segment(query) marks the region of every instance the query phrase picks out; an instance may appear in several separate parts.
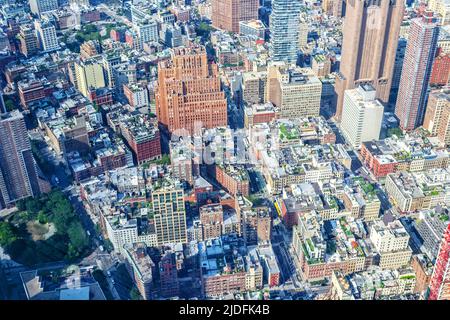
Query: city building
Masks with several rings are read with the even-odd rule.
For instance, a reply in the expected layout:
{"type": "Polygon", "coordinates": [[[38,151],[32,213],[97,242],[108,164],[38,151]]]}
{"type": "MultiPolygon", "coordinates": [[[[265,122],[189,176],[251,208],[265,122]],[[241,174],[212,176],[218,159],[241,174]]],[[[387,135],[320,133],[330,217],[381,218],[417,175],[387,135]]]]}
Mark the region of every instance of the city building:
{"type": "Polygon", "coordinates": [[[421,251],[427,255],[430,260],[435,260],[438,254],[441,241],[448,224],[449,217],[444,209],[433,208],[435,209],[420,211],[418,218],[414,222],[414,226],[417,232],[421,239],[421,251]]]}
{"type": "Polygon", "coordinates": [[[160,292],[161,296],[166,298],[177,297],[180,291],[180,283],[178,277],[178,273],[175,253],[171,251],[166,251],[163,255],[159,264],[160,288],[160,292]]]}
{"type": "Polygon", "coordinates": [[[93,89],[104,88],[106,85],[104,76],[104,72],[102,64],[97,58],[92,58],[87,60],[75,63],[75,75],[78,89],[83,96],[89,97],[89,91],[93,89]]]}
{"type": "Polygon", "coordinates": [[[450,80],[450,54],[443,53],[441,48],[438,48],[438,53],[434,60],[431,74],[430,79],[430,85],[434,87],[440,87],[448,85],[450,80]]]}
{"type": "Polygon", "coordinates": [[[445,137],[448,130],[448,119],[446,119],[445,114],[449,112],[444,111],[450,108],[450,95],[449,91],[445,90],[432,90],[429,95],[424,119],[423,126],[433,136],[437,136],[440,132],[445,137]]]}
{"type": "Polygon", "coordinates": [[[186,222],[186,214],[184,202],[184,194],[182,189],[173,188],[167,186],[163,186],[159,189],[153,191],[151,196],[152,200],[152,206],[154,214],[154,220],[158,243],[161,245],[173,243],[187,243],[186,222]]]}
{"type": "Polygon", "coordinates": [[[20,272],[20,278],[27,300],[58,300],[62,301],[67,300],[87,301],[92,300],[107,300],[103,292],[99,283],[94,278],[90,272],[81,267],[77,276],[73,276],[73,270],[68,269],[35,270],[20,272]]]}
{"type": "Polygon", "coordinates": [[[21,104],[24,108],[24,109],[28,109],[31,103],[39,101],[49,96],[50,96],[52,90],[48,84],[43,80],[35,79],[29,80],[31,81],[26,80],[18,81],[17,84],[19,96],[21,104]]]}
{"type": "MultiPolygon", "coordinates": [[[[131,106],[137,109],[138,108],[149,106],[150,102],[149,98],[148,89],[146,83],[133,83],[129,84],[124,84],[123,90],[128,102],[131,106]]],[[[155,111],[157,110],[152,110],[155,111]]]]}
{"type": "Polygon", "coordinates": [[[107,238],[110,240],[115,250],[125,255],[126,248],[137,243],[144,243],[150,247],[156,247],[159,245],[154,225],[145,217],[131,217],[124,213],[117,213],[110,215],[103,215],[103,220],[102,222],[105,226],[107,238]]]}
{"type": "Polygon", "coordinates": [[[246,22],[247,21],[254,20],[258,19],[259,0],[211,0],[212,12],[212,25],[216,28],[231,32],[240,33],[239,24],[242,21],[246,22]]]}
{"type": "Polygon", "coordinates": [[[149,161],[161,158],[161,149],[160,134],[156,119],[148,117],[148,115],[139,114],[124,118],[121,122],[120,120],[120,131],[130,147],[132,151],[137,164],[142,164],[149,161]]]}
{"type": "Polygon", "coordinates": [[[144,300],[150,300],[152,296],[151,292],[154,287],[154,275],[156,270],[156,266],[148,254],[146,245],[142,243],[136,243],[136,244],[126,247],[125,254],[128,262],[127,266],[132,277],[140,293],[144,300]]]}
{"type": "Polygon", "coordinates": [[[18,200],[32,196],[37,196],[40,192],[37,167],[32,153],[30,140],[28,136],[24,118],[20,112],[16,110],[10,113],[4,113],[0,115],[0,209],[11,206],[18,200]]]}
{"type": "Polygon", "coordinates": [[[274,64],[269,66],[267,83],[268,87],[267,91],[268,95],[268,100],[275,106],[279,108],[279,117],[290,119],[294,118],[313,117],[319,117],[322,86],[321,81],[314,74],[311,69],[293,67],[289,67],[284,64],[274,64]]]}
{"type": "Polygon", "coordinates": [[[430,92],[429,96],[424,120],[423,127],[429,131],[432,136],[436,136],[441,144],[444,146],[450,146],[450,98],[448,90],[442,89],[444,90],[435,90],[430,92]]]}
{"type": "Polygon", "coordinates": [[[266,98],[267,80],[267,72],[247,72],[242,74],[242,93],[243,101],[248,105],[264,103],[266,98]]]}
{"type": "Polygon", "coordinates": [[[337,105],[336,112],[336,117],[340,122],[342,118],[345,90],[355,88],[358,84],[369,83],[375,88],[377,93],[376,97],[384,103],[388,103],[391,87],[397,46],[400,28],[403,19],[404,1],[394,1],[384,0],[378,1],[372,0],[368,1],[356,0],[346,3],[346,10],[343,28],[343,41],[339,74],[336,80],[337,105]],[[376,22],[372,21],[370,17],[376,17],[376,22]]]}
{"type": "Polygon", "coordinates": [[[260,261],[252,255],[248,257],[241,255],[236,249],[235,245],[228,243],[226,239],[217,238],[198,243],[198,248],[200,260],[202,292],[205,297],[220,297],[226,294],[241,293],[247,291],[256,290],[262,287],[263,270],[260,261]]]}
{"type": "Polygon", "coordinates": [[[299,22],[300,10],[301,8],[300,1],[296,0],[272,0],[272,11],[270,17],[270,56],[273,61],[285,61],[289,63],[296,63],[297,59],[298,44],[299,22]]]}
{"type": "Polygon", "coordinates": [[[245,36],[251,36],[260,39],[265,40],[267,31],[267,28],[262,21],[258,20],[251,20],[247,21],[240,21],[239,24],[239,33],[245,36]]]}
{"type": "Polygon", "coordinates": [[[384,107],[376,98],[376,90],[369,84],[360,85],[355,89],[350,89],[345,91],[343,105],[343,112],[341,120],[341,129],[348,143],[350,143],[354,148],[359,148],[362,142],[370,141],[379,139],[383,116],[384,107]]]}
{"type": "Polygon", "coordinates": [[[200,207],[199,212],[200,210],[200,220],[202,228],[202,236],[203,234],[202,240],[207,240],[215,238],[221,237],[223,232],[223,212],[222,205],[218,204],[211,204],[200,207]]]}
{"type": "Polygon", "coordinates": [[[422,17],[413,19],[411,25],[403,66],[395,113],[399,120],[401,129],[409,131],[423,124],[428,94],[428,85],[430,78],[434,58],[436,52],[439,28],[432,12],[428,11],[422,17]],[[417,61],[423,61],[419,65],[417,61]]]}
{"type": "Polygon", "coordinates": [[[241,194],[248,197],[250,191],[249,182],[249,177],[247,172],[245,168],[240,166],[228,165],[221,165],[217,164],[215,167],[214,177],[217,182],[226,190],[232,195],[234,196],[238,194],[241,194]]]}
{"type": "Polygon", "coordinates": [[[396,220],[386,225],[381,221],[377,221],[371,226],[370,233],[370,239],[379,255],[379,266],[384,269],[396,269],[409,265],[412,254],[412,250],[410,249],[408,244],[410,237],[399,220],[396,220]]]}
{"type": "Polygon", "coordinates": [[[444,204],[449,202],[447,194],[448,192],[446,188],[450,181],[450,177],[446,169],[432,169],[428,171],[419,173],[413,173],[405,171],[400,171],[395,173],[391,173],[387,175],[385,184],[386,192],[393,205],[401,212],[412,212],[418,210],[431,209],[439,204],[444,204]]]}
{"type": "Polygon", "coordinates": [[[36,36],[36,32],[33,26],[34,25],[28,24],[30,25],[21,25],[20,28],[19,38],[20,42],[20,49],[21,53],[27,57],[29,57],[38,52],[38,41],[36,36]]]}
{"type": "Polygon", "coordinates": [[[58,0],[29,0],[29,3],[32,14],[33,13],[40,16],[43,12],[44,13],[57,10],[59,7],[58,0]]]}
{"type": "Polygon", "coordinates": [[[441,25],[445,26],[450,24],[450,5],[448,1],[442,0],[429,0],[428,3],[428,8],[429,10],[434,12],[438,15],[439,21],[441,25]]]}
{"type": "Polygon", "coordinates": [[[331,62],[329,58],[323,55],[318,54],[320,55],[315,55],[312,60],[312,69],[317,77],[324,77],[331,73],[331,62]]]}
{"type": "Polygon", "coordinates": [[[224,92],[222,90],[217,65],[208,62],[205,48],[200,46],[192,45],[190,47],[184,48],[176,48],[171,51],[171,59],[165,61],[161,61],[158,65],[158,86],[156,92],[156,105],[158,120],[171,132],[178,130],[184,130],[192,133],[197,126],[207,128],[226,126],[227,122],[227,103],[224,92]]]}
{"type": "Polygon", "coordinates": [[[44,123],[44,129],[51,145],[54,149],[56,153],[66,157],[70,152],[76,152],[85,156],[89,151],[89,139],[87,130],[86,119],[82,116],[75,116],[77,117],[63,118],[58,118],[44,123]]]}
{"type": "Polygon", "coordinates": [[[441,242],[438,255],[435,264],[432,276],[430,281],[429,292],[429,300],[450,300],[450,274],[449,270],[450,266],[450,225],[448,225],[441,242]]]}
{"type": "Polygon", "coordinates": [[[44,20],[35,20],[35,28],[37,35],[39,45],[40,49],[44,52],[50,52],[58,50],[60,47],[57,36],[55,26],[51,22],[44,20]]]}

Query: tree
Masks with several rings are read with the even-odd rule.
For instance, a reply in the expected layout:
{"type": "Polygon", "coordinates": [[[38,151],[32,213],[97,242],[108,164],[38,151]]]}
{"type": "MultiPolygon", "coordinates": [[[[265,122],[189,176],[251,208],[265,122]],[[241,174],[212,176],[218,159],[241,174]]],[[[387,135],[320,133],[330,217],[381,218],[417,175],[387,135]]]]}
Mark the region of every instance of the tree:
{"type": "Polygon", "coordinates": [[[130,291],[130,298],[133,300],[141,300],[142,298],[142,297],[140,293],[136,287],[133,287],[130,291]]]}
{"type": "Polygon", "coordinates": [[[6,222],[0,222],[0,246],[4,247],[8,246],[12,243],[18,239],[14,231],[14,230],[10,224],[6,222]]]}
{"type": "Polygon", "coordinates": [[[49,221],[48,220],[47,216],[44,211],[41,210],[38,214],[37,219],[40,224],[45,224],[49,221]]]}
{"type": "Polygon", "coordinates": [[[11,99],[6,99],[5,104],[6,109],[8,112],[13,111],[13,110],[17,108],[16,107],[14,103],[11,99]]]}
{"type": "Polygon", "coordinates": [[[32,214],[36,214],[40,211],[42,207],[38,199],[36,199],[31,197],[26,199],[25,206],[27,211],[32,214]]]}
{"type": "Polygon", "coordinates": [[[69,227],[67,232],[70,240],[69,248],[71,245],[76,251],[81,252],[85,249],[84,248],[88,245],[88,238],[80,222],[76,221],[78,222],[73,222],[69,227]]]}

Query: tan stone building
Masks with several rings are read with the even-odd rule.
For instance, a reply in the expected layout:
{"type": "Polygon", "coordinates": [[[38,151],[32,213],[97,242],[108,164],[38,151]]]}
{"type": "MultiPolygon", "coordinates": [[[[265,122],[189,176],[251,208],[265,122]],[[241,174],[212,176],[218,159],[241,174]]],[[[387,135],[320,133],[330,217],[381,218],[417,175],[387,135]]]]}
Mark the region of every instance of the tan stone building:
{"type": "Polygon", "coordinates": [[[388,102],[392,80],[393,70],[400,28],[403,18],[404,2],[385,0],[378,1],[348,0],[346,4],[346,11],[343,29],[343,41],[340,67],[340,71],[336,80],[337,105],[336,118],[340,121],[342,113],[344,91],[363,83],[370,83],[377,90],[377,98],[384,102],[388,102]]]}
{"type": "Polygon", "coordinates": [[[314,74],[311,69],[303,68],[292,68],[287,66],[283,63],[275,63],[269,66],[268,75],[268,101],[274,104],[274,106],[278,107],[280,112],[279,117],[284,118],[319,117],[322,86],[321,81],[314,74]]]}
{"type": "Polygon", "coordinates": [[[197,121],[203,128],[210,128],[226,126],[227,122],[227,103],[226,98],[221,86],[217,65],[208,62],[205,47],[192,44],[189,48],[181,47],[172,50],[172,55],[171,59],[160,62],[158,66],[158,85],[155,97],[156,99],[156,109],[158,120],[171,132],[178,129],[184,129],[192,133],[197,121]]]}

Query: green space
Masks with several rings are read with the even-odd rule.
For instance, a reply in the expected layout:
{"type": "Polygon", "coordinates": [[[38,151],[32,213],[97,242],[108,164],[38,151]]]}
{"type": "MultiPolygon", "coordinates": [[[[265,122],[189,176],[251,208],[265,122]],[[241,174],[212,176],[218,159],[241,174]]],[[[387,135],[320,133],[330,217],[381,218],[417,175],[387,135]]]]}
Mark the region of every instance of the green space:
{"type": "Polygon", "coordinates": [[[338,204],[337,200],[333,197],[329,197],[331,198],[328,198],[328,203],[329,201],[330,208],[334,209],[338,208],[338,204]]]}
{"type": "Polygon", "coordinates": [[[315,248],[314,249],[314,245],[311,239],[309,238],[307,239],[306,240],[306,241],[308,245],[311,252],[313,252],[315,248]]]}
{"type": "Polygon", "coordinates": [[[394,135],[396,135],[398,137],[403,137],[404,135],[403,136],[403,131],[399,128],[391,128],[387,130],[387,136],[390,137],[394,135]]]}
{"type": "Polygon", "coordinates": [[[6,251],[10,255],[12,259],[22,264],[29,266],[42,263],[61,261],[73,262],[78,260],[90,253],[89,246],[89,239],[78,217],[74,211],[69,201],[61,191],[55,189],[49,193],[35,198],[29,198],[21,200],[17,203],[18,212],[0,221],[0,244],[6,251]]]}
{"type": "Polygon", "coordinates": [[[133,287],[130,291],[130,296],[131,300],[142,300],[142,297],[139,291],[136,287],[133,287]]]}
{"type": "Polygon", "coordinates": [[[147,162],[143,164],[143,168],[146,169],[148,169],[149,168],[151,164],[164,165],[169,165],[171,164],[170,155],[166,154],[163,154],[161,158],[162,159],[158,159],[147,162]]]}
{"type": "Polygon", "coordinates": [[[289,140],[298,139],[298,135],[295,129],[291,128],[292,129],[288,129],[285,125],[286,124],[281,124],[279,128],[280,132],[280,139],[284,140],[285,139],[289,140]]]}
{"type": "Polygon", "coordinates": [[[13,100],[12,98],[4,96],[4,104],[5,106],[7,111],[9,112],[14,110],[17,109],[17,105],[13,100]]]}
{"type": "Polygon", "coordinates": [[[87,24],[82,27],[81,30],[76,33],[75,37],[79,43],[81,43],[92,40],[98,40],[98,41],[102,40],[102,38],[96,26],[92,24],[87,24]]]}
{"type": "Polygon", "coordinates": [[[376,196],[376,190],[373,184],[365,181],[361,184],[361,187],[366,195],[370,198],[372,198],[376,196]]]}
{"type": "Polygon", "coordinates": [[[260,198],[254,195],[251,195],[247,196],[247,198],[251,203],[252,201],[252,203],[254,207],[263,205],[265,200],[264,198],[260,198]]]}

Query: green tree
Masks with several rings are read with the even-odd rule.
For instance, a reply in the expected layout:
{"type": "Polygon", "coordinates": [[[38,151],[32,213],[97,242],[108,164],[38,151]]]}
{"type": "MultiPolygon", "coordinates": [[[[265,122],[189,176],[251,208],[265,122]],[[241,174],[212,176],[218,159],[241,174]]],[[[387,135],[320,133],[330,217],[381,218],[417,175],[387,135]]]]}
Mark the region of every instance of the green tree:
{"type": "Polygon", "coordinates": [[[17,108],[16,107],[13,101],[9,99],[6,99],[5,104],[6,109],[8,112],[13,111],[13,110],[17,108]]]}
{"type": "Polygon", "coordinates": [[[40,210],[38,214],[37,219],[40,224],[45,224],[49,221],[48,220],[47,216],[44,211],[40,210]]]}
{"type": "Polygon", "coordinates": [[[25,206],[27,211],[32,214],[36,214],[40,211],[42,207],[38,199],[36,199],[31,197],[26,199],[25,206]]]}
{"type": "Polygon", "coordinates": [[[141,300],[142,298],[142,297],[139,291],[136,287],[133,287],[130,291],[130,298],[133,300],[141,300]]]}
{"type": "Polygon", "coordinates": [[[70,242],[69,246],[72,245],[77,252],[82,252],[88,244],[88,238],[84,229],[80,222],[76,221],[78,222],[73,222],[69,227],[67,232],[70,240],[70,242]]]}
{"type": "Polygon", "coordinates": [[[0,222],[0,246],[4,247],[8,246],[18,239],[13,228],[9,223],[5,222],[0,222]]]}

